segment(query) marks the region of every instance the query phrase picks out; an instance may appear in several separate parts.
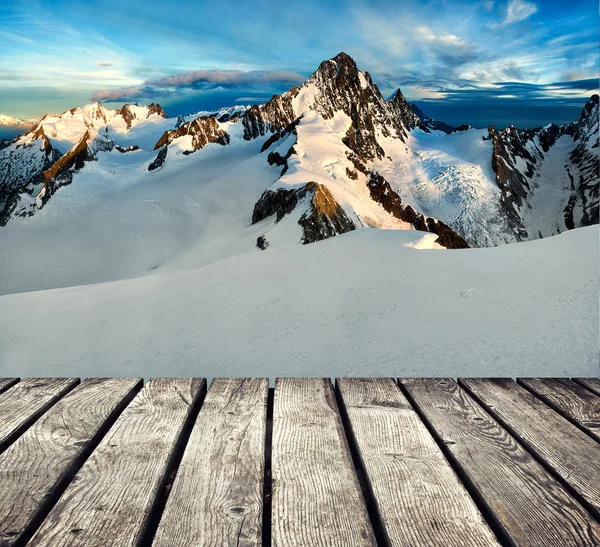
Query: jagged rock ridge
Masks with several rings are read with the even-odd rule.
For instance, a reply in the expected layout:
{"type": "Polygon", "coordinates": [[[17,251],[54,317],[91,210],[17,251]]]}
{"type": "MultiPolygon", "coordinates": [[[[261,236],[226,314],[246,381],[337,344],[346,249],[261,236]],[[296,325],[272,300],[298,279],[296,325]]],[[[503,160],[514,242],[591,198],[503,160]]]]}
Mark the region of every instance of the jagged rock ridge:
{"type": "Polygon", "coordinates": [[[175,130],[166,131],[159,140],[154,147],[155,150],[169,144],[177,138],[188,135],[192,136],[192,150],[190,152],[199,150],[209,143],[217,143],[224,146],[230,143],[230,136],[220,128],[216,118],[203,116],[195,119],[191,122],[186,122],[182,124],[175,130]]]}
{"type": "Polygon", "coordinates": [[[434,130],[441,131],[445,133],[451,133],[454,129],[453,127],[441,121],[433,119],[428,116],[414,103],[410,103],[409,106],[411,110],[422,124],[422,126],[428,130],[434,130]]]}
{"type": "Polygon", "coordinates": [[[489,127],[489,137],[493,144],[492,167],[496,176],[496,182],[501,191],[501,205],[511,226],[520,241],[541,235],[552,235],[564,230],[598,223],[599,166],[598,151],[598,120],[599,116],[598,95],[593,95],[586,104],[577,120],[562,126],[551,124],[543,128],[519,130],[512,125],[498,132],[493,125],[489,127]],[[555,160],[554,156],[563,152],[567,151],[560,166],[553,167],[553,176],[558,177],[557,169],[564,169],[563,186],[558,190],[563,192],[563,208],[559,218],[548,219],[551,224],[550,233],[542,234],[537,227],[533,228],[528,221],[533,200],[539,198],[542,186],[547,184],[547,180],[541,180],[544,176],[546,165],[555,160]],[[563,139],[560,151],[557,143],[563,139]]]}
{"type": "Polygon", "coordinates": [[[384,177],[375,172],[371,172],[368,185],[372,199],[382,205],[384,209],[399,219],[410,224],[417,230],[430,232],[438,235],[438,243],[444,247],[449,249],[468,248],[467,242],[448,226],[442,222],[424,215],[416,211],[409,205],[403,205],[401,199],[398,195],[391,187],[384,177]]]}

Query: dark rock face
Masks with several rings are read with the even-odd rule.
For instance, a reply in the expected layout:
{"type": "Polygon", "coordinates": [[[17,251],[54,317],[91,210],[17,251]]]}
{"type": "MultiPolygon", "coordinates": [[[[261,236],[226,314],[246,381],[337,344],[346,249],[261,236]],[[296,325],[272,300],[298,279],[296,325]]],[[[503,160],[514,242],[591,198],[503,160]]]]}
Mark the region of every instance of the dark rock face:
{"type": "Polygon", "coordinates": [[[558,139],[561,136],[565,133],[560,127],[554,124],[550,124],[550,126],[546,128],[541,129],[538,134],[539,141],[542,148],[544,152],[548,152],[558,139]]]}
{"type": "Polygon", "coordinates": [[[433,119],[428,116],[414,103],[410,103],[410,108],[426,128],[430,130],[437,130],[442,131],[446,133],[451,133],[454,129],[453,127],[443,122],[433,119]]]}
{"type": "Polygon", "coordinates": [[[273,151],[271,152],[270,152],[268,156],[267,161],[270,165],[275,165],[282,166],[286,164],[286,158],[282,156],[277,152],[273,151]]]}
{"type": "MultiPolygon", "coordinates": [[[[131,129],[132,121],[136,119],[136,115],[131,109],[131,104],[125,104],[119,112],[125,121],[126,123],[127,129],[131,129]]],[[[159,104],[155,103],[151,103],[148,107],[147,117],[153,114],[156,114],[166,119],[168,117],[159,104]]]]}
{"type": "Polygon", "coordinates": [[[269,244],[268,240],[266,239],[264,235],[257,237],[257,242],[256,246],[260,249],[262,250],[266,250],[268,248],[269,244]]]}
{"type": "Polygon", "coordinates": [[[297,88],[293,88],[283,95],[276,95],[268,102],[262,106],[255,105],[245,112],[242,123],[244,127],[244,140],[251,140],[267,134],[284,130],[297,119],[292,106],[292,98],[296,92],[297,88]]]}
{"type": "Polygon", "coordinates": [[[371,172],[368,183],[371,198],[382,205],[384,209],[395,217],[414,226],[417,230],[430,232],[438,235],[437,243],[449,249],[468,248],[468,243],[448,226],[442,222],[423,215],[407,205],[403,205],[400,197],[393,190],[387,181],[379,173],[371,172]]]}
{"type": "Polygon", "coordinates": [[[299,189],[288,190],[281,188],[265,191],[254,207],[252,219],[253,224],[276,214],[276,223],[280,221],[284,216],[291,213],[299,203],[308,200],[307,210],[303,213],[298,222],[303,228],[301,243],[306,244],[325,239],[343,233],[354,230],[355,226],[343,209],[324,185],[314,182],[310,182],[299,189]]]}
{"type": "Polygon", "coordinates": [[[527,173],[533,174],[533,165],[538,161],[525,146],[521,135],[515,127],[511,126],[498,133],[493,125],[488,127],[489,137],[492,141],[493,147],[492,162],[492,168],[496,175],[496,183],[501,191],[500,204],[507,218],[509,225],[519,240],[525,240],[528,236],[521,218],[516,209],[522,207],[523,201],[528,195],[530,187],[524,173],[518,170],[513,163],[516,154],[527,162],[527,173]]]}
{"type": "MultiPolygon", "coordinates": [[[[497,132],[492,125],[489,129],[489,138],[493,143],[492,167],[496,175],[496,182],[501,191],[501,206],[518,240],[527,239],[529,235],[523,225],[519,210],[524,207],[529,206],[527,201],[533,190],[530,182],[534,181],[540,165],[560,137],[569,136],[574,140],[574,147],[564,168],[570,181],[570,187],[565,190],[564,227],[569,229],[598,223],[600,173],[598,134],[598,120],[599,116],[598,95],[593,95],[586,104],[579,118],[572,123],[561,126],[551,124],[545,127],[520,131],[512,126],[497,132]]],[[[551,222],[559,223],[559,219],[547,219],[551,222]]]]}
{"type": "Polygon", "coordinates": [[[224,146],[229,144],[230,140],[230,136],[220,128],[216,119],[212,117],[201,117],[189,122],[183,123],[178,129],[166,131],[155,145],[154,149],[156,150],[170,143],[177,138],[187,135],[191,135],[193,151],[197,151],[205,146],[209,143],[217,143],[224,146]]]}
{"type": "Polygon", "coordinates": [[[154,161],[148,166],[148,171],[152,171],[157,169],[163,165],[166,160],[167,155],[168,151],[168,147],[166,145],[162,147],[154,161]]]}
{"type": "Polygon", "coordinates": [[[600,165],[600,136],[598,131],[599,117],[599,96],[595,93],[584,107],[580,116],[569,128],[578,143],[570,155],[570,159],[578,172],[577,180],[572,180],[572,188],[575,193],[575,198],[571,197],[573,205],[569,202],[572,218],[572,209],[577,201],[581,202],[583,211],[580,221],[581,226],[599,224],[600,165]]]}
{"type": "Polygon", "coordinates": [[[246,113],[243,120],[244,132],[243,138],[246,140],[252,140],[264,135],[271,130],[271,126],[264,119],[260,107],[254,104],[246,113]]]}
{"type": "Polygon", "coordinates": [[[136,145],[131,145],[126,147],[122,147],[118,145],[114,144],[114,148],[121,153],[125,153],[137,150],[141,149],[140,148],[140,147],[136,145]]]}
{"type": "Polygon", "coordinates": [[[453,130],[452,132],[464,132],[469,130],[473,127],[467,124],[462,124],[453,130]]]}
{"type": "MultiPolygon", "coordinates": [[[[399,88],[388,100],[388,104],[393,113],[394,116],[401,121],[403,126],[410,130],[412,129],[419,128],[425,132],[430,133],[429,129],[422,121],[413,108],[413,105],[409,105],[403,95],[399,88]]],[[[421,114],[423,113],[419,110],[421,114]]]]}

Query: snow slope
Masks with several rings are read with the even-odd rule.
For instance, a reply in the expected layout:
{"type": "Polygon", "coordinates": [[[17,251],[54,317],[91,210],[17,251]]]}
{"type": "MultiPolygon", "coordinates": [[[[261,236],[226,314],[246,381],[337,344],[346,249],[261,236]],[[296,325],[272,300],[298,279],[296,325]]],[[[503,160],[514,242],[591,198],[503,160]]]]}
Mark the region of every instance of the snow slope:
{"type": "Polygon", "coordinates": [[[268,165],[259,152],[264,138],[249,142],[232,132],[232,145],[224,147],[212,143],[191,155],[183,155],[184,143],[174,142],[165,165],[159,170],[149,173],[147,167],[157,153],[139,150],[123,154],[115,150],[98,154],[98,158],[73,175],[73,183],[58,190],[47,207],[42,208],[33,217],[16,218],[0,230],[0,294],[69,286],[134,277],[153,273],[163,268],[197,267],[228,256],[254,249],[262,225],[250,226],[252,208],[262,191],[278,177],[278,170],[268,165]]]}
{"type": "Polygon", "coordinates": [[[447,250],[418,250],[410,248],[429,235],[420,232],[362,229],[306,246],[297,245],[240,254],[197,269],[163,273],[143,278],[0,297],[0,376],[217,376],[366,376],[431,376],[592,376],[598,374],[598,229],[593,227],[574,230],[552,238],[488,249],[447,250]]]}

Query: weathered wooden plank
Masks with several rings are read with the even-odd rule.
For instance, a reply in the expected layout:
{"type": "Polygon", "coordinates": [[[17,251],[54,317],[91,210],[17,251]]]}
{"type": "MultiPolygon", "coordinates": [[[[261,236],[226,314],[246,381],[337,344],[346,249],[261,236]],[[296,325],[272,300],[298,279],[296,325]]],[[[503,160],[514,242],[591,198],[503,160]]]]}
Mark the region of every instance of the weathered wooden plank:
{"type": "Polygon", "coordinates": [[[262,545],[262,522],[266,416],[268,379],[215,379],[212,383],[189,439],[153,543],[155,547],[174,547],[196,545],[239,545],[256,547],[262,545]]]}
{"type": "Polygon", "coordinates": [[[2,393],[7,390],[19,381],[19,379],[17,378],[0,378],[0,393],[2,393]]]}
{"type": "Polygon", "coordinates": [[[376,545],[373,532],[349,450],[330,379],[296,379],[286,378],[276,380],[274,404],[272,458],[272,545],[276,547],[299,546],[323,547],[372,546],[376,545]]]}
{"type": "Polygon", "coordinates": [[[29,543],[36,546],[71,546],[102,547],[109,545],[124,547],[137,545],[143,536],[154,504],[163,484],[180,435],[192,410],[196,407],[205,387],[205,381],[196,379],[152,379],[129,404],[80,470],[29,543]]]}
{"type": "Polygon", "coordinates": [[[471,498],[427,429],[396,384],[393,379],[375,378],[362,379],[344,378],[336,381],[368,484],[372,492],[387,540],[392,545],[500,545],[471,498]]]}
{"type": "Polygon", "coordinates": [[[600,378],[575,378],[573,380],[600,396],[600,378]]]}
{"type": "Polygon", "coordinates": [[[518,441],[570,486],[596,517],[600,519],[600,445],[529,392],[511,379],[461,379],[460,382],[518,441]]]}
{"type": "Polygon", "coordinates": [[[600,398],[596,395],[579,384],[569,379],[531,378],[522,378],[517,381],[529,389],[539,398],[563,416],[580,427],[592,437],[600,443],[600,398]]]}
{"type": "Polygon", "coordinates": [[[89,379],[84,381],[44,414],[0,456],[0,545],[6,547],[23,543],[47,513],[73,474],[85,459],[93,446],[107,429],[114,419],[130,399],[141,381],[133,379],[89,379]]]}
{"type": "Polygon", "coordinates": [[[400,382],[410,399],[434,432],[449,458],[460,471],[462,477],[486,511],[486,516],[494,525],[507,544],[545,547],[570,545],[587,546],[598,545],[600,541],[600,526],[557,480],[553,477],[452,379],[401,379],[400,382]]]}
{"type": "Polygon", "coordinates": [[[20,381],[0,397],[0,454],[11,443],[42,414],[58,400],[80,382],[76,378],[28,378],[20,381]]]}

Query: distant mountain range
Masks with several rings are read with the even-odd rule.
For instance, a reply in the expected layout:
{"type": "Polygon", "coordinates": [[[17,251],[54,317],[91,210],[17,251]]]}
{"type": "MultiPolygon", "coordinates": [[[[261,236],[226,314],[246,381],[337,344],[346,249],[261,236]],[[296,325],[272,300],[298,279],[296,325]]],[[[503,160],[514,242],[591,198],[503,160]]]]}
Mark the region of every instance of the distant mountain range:
{"type": "MultiPolygon", "coordinates": [[[[68,186],[82,185],[94,196],[97,185],[102,184],[101,200],[119,194],[123,178],[144,184],[163,176],[174,192],[182,192],[178,184],[193,184],[193,166],[206,150],[211,156],[210,170],[213,190],[209,202],[217,202],[224,187],[238,184],[236,211],[228,210],[238,221],[226,229],[239,230],[245,222],[261,232],[249,245],[266,249],[288,242],[311,243],[365,226],[388,229],[415,229],[437,234],[437,246],[452,248],[495,245],[552,236],[566,230],[599,223],[598,95],[591,96],[578,119],[564,126],[553,125],[521,131],[515,128],[477,130],[466,125],[456,128],[430,118],[415,105],[407,103],[399,89],[386,101],[368,73],[360,70],[349,56],[343,53],[321,64],[306,82],[262,104],[169,118],[159,105],[127,105],[112,111],[97,103],[23,122],[0,116],[0,124],[21,123],[26,132],[13,140],[0,142],[0,225],[20,221],[60,202],[61,210],[74,204],[68,186]],[[234,165],[245,175],[234,182],[227,177],[234,165]],[[255,189],[251,203],[241,198],[249,185],[255,189]]],[[[215,245],[224,234],[215,234],[215,245]]]]}
{"type": "Polygon", "coordinates": [[[12,127],[20,129],[29,129],[39,123],[38,119],[23,120],[11,117],[6,115],[0,114],[0,126],[8,127],[12,127]]]}
{"type": "Polygon", "coordinates": [[[11,139],[30,129],[39,123],[38,119],[21,120],[7,115],[0,114],[0,140],[5,139],[11,139]]]}

